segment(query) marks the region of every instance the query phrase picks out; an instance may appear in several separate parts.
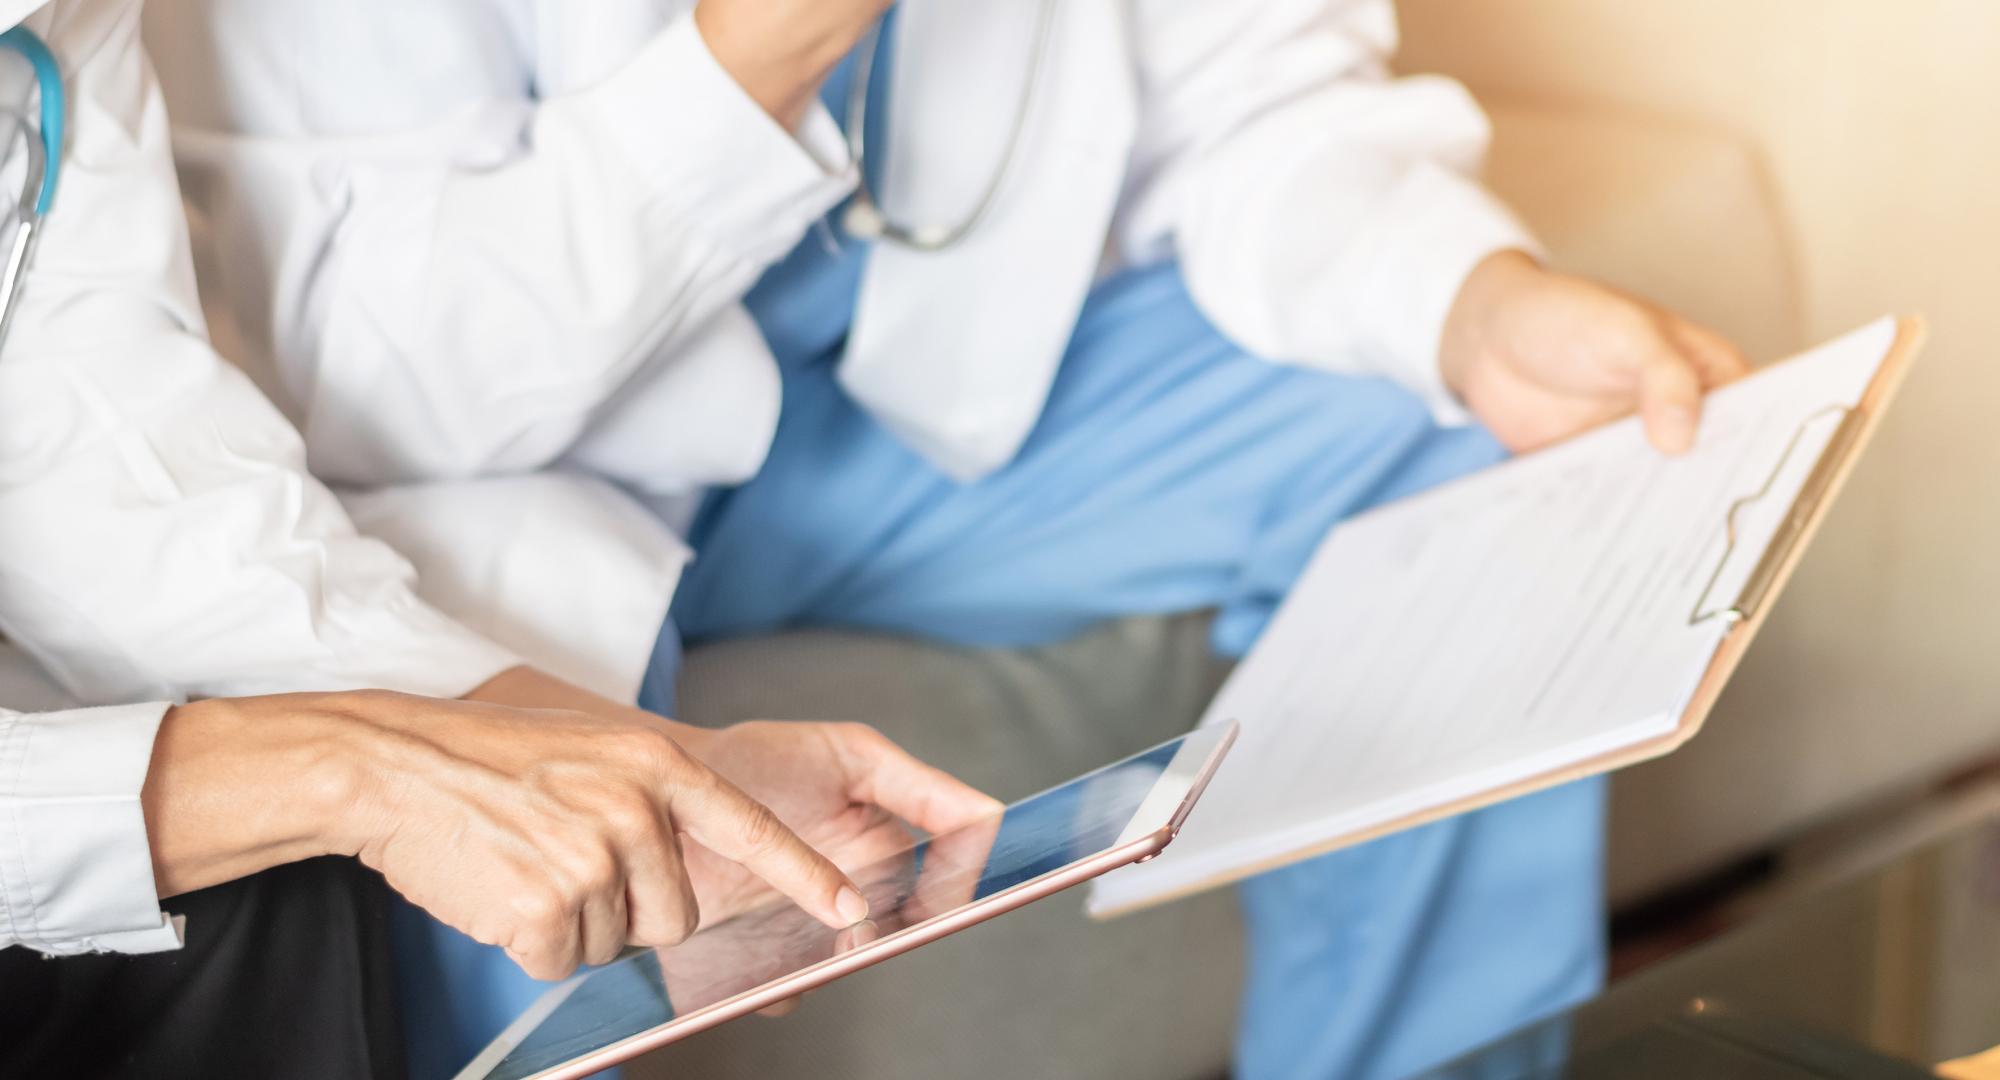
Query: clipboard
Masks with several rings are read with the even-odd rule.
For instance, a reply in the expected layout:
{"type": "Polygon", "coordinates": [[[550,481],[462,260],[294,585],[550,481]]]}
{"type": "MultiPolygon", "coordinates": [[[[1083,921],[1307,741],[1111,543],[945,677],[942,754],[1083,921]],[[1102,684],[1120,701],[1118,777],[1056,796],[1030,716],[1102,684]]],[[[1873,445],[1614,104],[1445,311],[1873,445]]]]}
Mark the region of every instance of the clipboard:
{"type": "Polygon", "coordinates": [[[1896,319],[1894,338],[1855,407],[1833,406],[1804,418],[1758,490],[1733,501],[1715,527],[1723,533],[1721,552],[1687,618],[1691,626],[1719,623],[1728,627],[1672,731],[1573,763],[1318,842],[1301,845],[1280,855],[1236,865],[1229,870],[1127,902],[1090,905],[1092,918],[1106,919],[1177,900],[1282,867],[1585,778],[1621,769],[1671,754],[1700,732],[1860,459],[1928,337],[1927,323],[1920,315],[1896,319]],[[1726,570],[1737,553],[1737,515],[1766,500],[1779,477],[1793,464],[1808,428],[1829,419],[1839,413],[1839,421],[1760,557],[1734,596],[1719,596],[1726,570]]]}
{"type": "Polygon", "coordinates": [[[1805,428],[1826,412],[1806,419],[1760,491],[1735,501],[1721,526],[1729,539],[1699,603],[1689,616],[1691,625],[1720,619],[1731,626],[1675,731],[1670,736],[1583,764],[1544,783],[1522,789],[1521,794],[1656,759],[1677,750],[1700,731],[1791,578],[1876,431],[1928,337],[1927,321],[1919,315],[1898,318],[1895,340],[1860,402],[1854,408],[1828,410],[1845,413],[1786,516],[1784,522],[1735,599],[1716,607],[1712,593],[1735,547],[1735,515],[1759,499],[1787,464],[1805,428]]]}

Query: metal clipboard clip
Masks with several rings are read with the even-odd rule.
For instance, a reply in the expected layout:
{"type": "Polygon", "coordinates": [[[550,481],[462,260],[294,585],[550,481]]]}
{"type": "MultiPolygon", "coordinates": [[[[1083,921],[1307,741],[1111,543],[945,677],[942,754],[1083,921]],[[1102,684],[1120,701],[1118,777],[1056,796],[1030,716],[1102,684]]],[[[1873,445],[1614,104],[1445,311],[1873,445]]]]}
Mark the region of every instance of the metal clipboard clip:
{"type": "Polygon", "coordinates": [[[1758,491],[1733,501],[1725,522],[1726,544],[1688,619],[1691,627],[1721,620],[1732,627],[1752,619],[1759,611],[1812,522],[1816,512],[1838,478],[1842,466],[1865,428],[1862,410],[1834,404],[1804,417],[1758,491]],[[1740,534],[1739,515],[1767,498],[1795,456],[1809,429],[1828,416],[1840,415],[1842,419],[1767,548],[1736,599],[1725,606],[1711,607],[1712,597],[1737,552],[1740,534]]]}

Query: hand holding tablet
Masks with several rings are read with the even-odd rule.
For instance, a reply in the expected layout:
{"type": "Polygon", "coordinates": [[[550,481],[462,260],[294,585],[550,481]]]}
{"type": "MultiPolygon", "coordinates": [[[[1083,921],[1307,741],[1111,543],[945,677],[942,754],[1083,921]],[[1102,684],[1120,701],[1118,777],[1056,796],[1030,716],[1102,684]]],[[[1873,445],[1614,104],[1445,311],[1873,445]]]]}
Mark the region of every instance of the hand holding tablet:
{"type": "Polygon", "coordinates": [[[458,1075],[460,1080],[582,1077],[735,1018],[765,1009],[856,971],[1124,866],[1156,857],[1177,834],[1236,735],[1234,724],[1201,730],[919,843],[910,843],[849,873],[871,902],[870,920],[835,931],[788,902],[775,900],[705,928],[677,947],[639,952],[554,987],[458,1075]]]}
{"type": "MultiPolygon", "coordinates": [[[[702,763],[796,828],[801,839],[844,869],[869,866],[909,849],[911,837],[904,823],[931,834],[944,834],[1002,811],[1001,803],[903,752],[878,731],[861,724],[811,724],[809,737],[802,737],[800,723],[746,722],[705,734],[692,748],[702,763]]],[[[684,851],[704,927],[711,927],[737,914],[779,899],[777,891],[760,875],[695,843],[684,851]]]]}

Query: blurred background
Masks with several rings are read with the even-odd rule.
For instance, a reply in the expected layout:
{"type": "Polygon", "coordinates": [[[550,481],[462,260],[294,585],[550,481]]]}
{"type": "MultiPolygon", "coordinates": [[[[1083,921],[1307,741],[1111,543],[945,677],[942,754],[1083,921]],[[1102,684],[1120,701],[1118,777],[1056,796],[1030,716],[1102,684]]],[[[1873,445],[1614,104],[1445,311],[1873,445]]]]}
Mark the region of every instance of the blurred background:
{"type": "Polygon", "coordinates": [[[1546,237],[1559,262],[1655,296],[1734,335],[1759,360],[1774,359],[1889,312],[1928,314],[1934,334],[1898,405],[1705,733],[1678,756],[1620,777],[1614,827],[1619,859],[1613,894],[1626,902],[1762,846],[1772,836],[1963,777],[2000,751],[2000,384],[2000,63],[2000,6],[1981,0],[1693,0],[1640,4],[1577,0],[1404,0],[1405,70],[1445,72],[1467,83],[1496,116],[1492,180],[1546,237]]]}

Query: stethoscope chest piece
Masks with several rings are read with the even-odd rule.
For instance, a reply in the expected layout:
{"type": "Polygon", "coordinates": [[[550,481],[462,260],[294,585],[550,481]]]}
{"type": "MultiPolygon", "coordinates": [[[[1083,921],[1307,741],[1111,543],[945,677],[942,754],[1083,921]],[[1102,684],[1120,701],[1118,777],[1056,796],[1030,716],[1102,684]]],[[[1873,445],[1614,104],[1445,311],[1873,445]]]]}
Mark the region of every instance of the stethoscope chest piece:
{"type": "Polygon", "coordinates": [[[856,192],[841,216],[841,227],[851,237],[867,241],[886,241],[918,251],[939,252],[957,246],[977,228],[994,206],[1019,153],[1043,73],[1056,20],[1058,0],[1041,0],[1036,17],[1025,83],[1000,156],[1000,162],[977,197],[970,211],[956,223],[905,225],[891,220],[881,207],[868,181],[868,136],[869,90],[872,83],[876,55],[882,45],[881,26],[875,27],[857,49],[858,60],[851,78],[845,126],[849,155],[860,175],[856,192]]]}
{"type": "Polygon", "coordinates": [[[886,232],[886,222],[872,200],[857,194],[847,205],[841,216],[842,231],[853,238],[866,241],[880,240],[886,232]]]}

